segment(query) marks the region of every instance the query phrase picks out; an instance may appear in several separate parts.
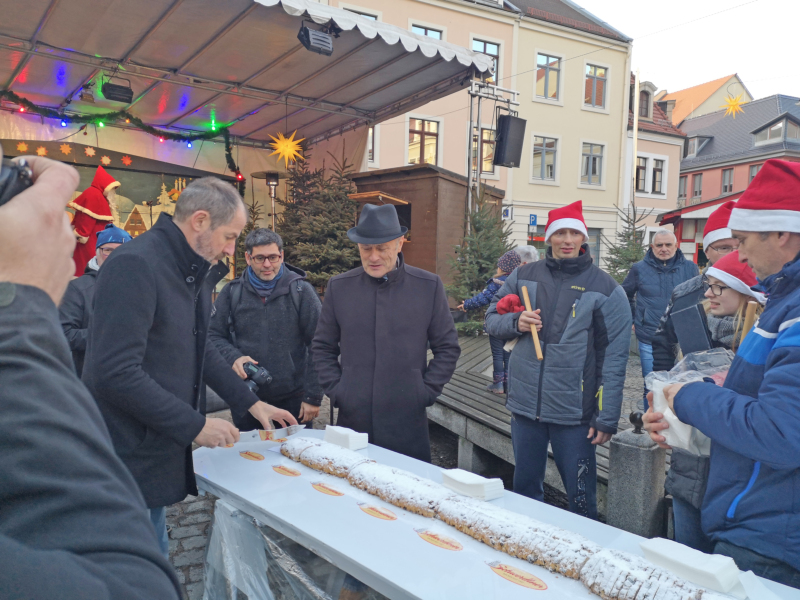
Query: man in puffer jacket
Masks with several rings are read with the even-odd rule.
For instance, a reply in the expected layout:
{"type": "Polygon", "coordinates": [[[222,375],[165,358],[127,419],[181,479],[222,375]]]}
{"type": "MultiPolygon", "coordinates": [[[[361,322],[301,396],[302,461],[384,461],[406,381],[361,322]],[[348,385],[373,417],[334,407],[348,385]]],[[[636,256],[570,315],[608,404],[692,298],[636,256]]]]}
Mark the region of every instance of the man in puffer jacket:
{"type": "MultiPolygon", "coordinates": [[[[675,235],[667,230],[660,230],[655,233],[651,246],[643,260],[634,264],[622,284],[623,288],[629,299],[639,350],[643,378],[653,371],[652,338],[666,309],[675,286],[700,274],[697,265],[687,260],[678,248],[675,235]]],[[[644,410],[648,410],[646,385],[643,390],[644,410]]]]}
{"type": "MultiPolygon", "coordinates": [[[[733,209],[728,225],[739,242],[739,259],[747,262],[757,275],[769,298],[763,313],[740,346],[722,388],[704,381],[664,387],[667,402],[680,420],[697,428],[712,440],[708,483],[701,511],[703,531],[715,542],[714,553],[733,557],[740,569],[800,589],[800,442],[800,254],[800,164],[774,159],[767,161],[733,209]]],[[[650,431],[665,430],[665,423],[652,424],[650,431]]],[[[650,434],[657,441],[664,443],[664,436],[650,434]]]]}
{"type": "Polygon", "coordinates": [[[582,203],[578,202],[550,211],[544,239],[550,244],[545,260],[521,266],[509,276],[487,312],[486,327],[488,333],[502,339],[520,338],[510,357],[507,407],[512,413],[512,438],[515,460],[514,491],[540,501],[544,499],[543,486],[549,442],[568,496],[570,511],[596,519],[596,445],[604,443],[617,431],[630,339],[631,317],[625,293],[613,279],[594,265],[586,240],[588,236],[582,213],[582,203]],[[498,314],[497,304],[510,293],[523,298],[522,287],[527,287],[534,312],[498,314]],[[537,326],[544,359],[537,360],[530,330],[537,326]]]}

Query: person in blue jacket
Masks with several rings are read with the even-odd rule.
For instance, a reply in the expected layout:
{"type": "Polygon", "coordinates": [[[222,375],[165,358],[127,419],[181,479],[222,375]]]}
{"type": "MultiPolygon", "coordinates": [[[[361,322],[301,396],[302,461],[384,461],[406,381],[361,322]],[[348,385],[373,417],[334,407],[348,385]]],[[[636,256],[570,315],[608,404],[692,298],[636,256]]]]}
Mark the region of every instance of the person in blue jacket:
{"type": "MultiPolygon", "coordinates": [[[[508,275],[522,263],[520,256],[515,250],[510,250],[498,259],[496,275],[488,280],[484,289],[473,297],[464,301],[457,308],[464,311],[476,310],[490,304],[495,294],[500,290],[508,275]]],[[[507,383],[508,362],[510,354],[503,349],[505,341],[493,336],[489,336],[493,362],[493,382],[487,386],[486,390],[498,394],[504,394],[507,383]]]]}
{"type": "MultiPolygon", "coordinates": [[[[703,382],[665,386],[664,391],[667,402],[680,420],[699,429],[712,440],[708,485],[701,509],[702,530],[714,543],[714,553],[731,556],[741,570],[751,570],[757,575],[800,589],[800,164],[776,159],[768,160],[733,209],[728,225],[739,242],[739,257],[753,269],[769,299],[762,314],[740,346],[723,387],[703,382]]],[[[663,444],[665,440],[658,432],[668,427],[663,423],[650,424],[651,438],[663,444]]]]}

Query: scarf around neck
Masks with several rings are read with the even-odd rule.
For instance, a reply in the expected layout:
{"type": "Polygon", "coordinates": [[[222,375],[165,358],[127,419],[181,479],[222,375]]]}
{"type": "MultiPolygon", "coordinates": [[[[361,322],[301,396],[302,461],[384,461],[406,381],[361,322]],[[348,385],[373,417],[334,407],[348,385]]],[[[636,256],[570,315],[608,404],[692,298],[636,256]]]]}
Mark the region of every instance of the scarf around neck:
{"type": "Polygon", "coordinates": [[[249,281],[260,297],[265,298],[269,296],[275,288],[280,279],[283,275],[285,265],[281,263],[281,267],[277,275],[271,281],[264,281],[257,277],[251,266],[249,266],[247,272],[249,281]]]}
{"type": "Polygon", "coordinates": [[[726,348],[732,349],[735,336],[734,321],[734,316],[728,316],[718,317],[711,314],[707,314],[707,322],[709,332],[713,341],[720,344],[726,348]]]}

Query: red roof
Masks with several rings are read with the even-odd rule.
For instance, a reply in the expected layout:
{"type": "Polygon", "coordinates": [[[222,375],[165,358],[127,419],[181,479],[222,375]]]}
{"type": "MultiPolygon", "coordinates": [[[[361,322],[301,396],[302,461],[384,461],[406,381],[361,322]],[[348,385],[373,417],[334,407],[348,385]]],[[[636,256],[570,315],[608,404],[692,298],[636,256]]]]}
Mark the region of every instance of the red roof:
{"type": "Polygon", "coordinates": [[[721,204],[730,200],[738,200],[744,190],[741,191],[725,194],[716,198],[687,206],[660,214],[657,218],[657,222],[661,225],[674,224],[685,215],[705,208],[721,204]]]}
{"type": "MultiPolygon", "coordinates": [[[[652,121],[640,118],[638,122],[638,127],[640,131],[644,131],[681,137],[686,137],[686,134],[672,123],[654,99],[653,104],[653,110],[652,121]]],[[[632,107],[629,107],[629,113],[628,128],[632,130],[634,118],[632,107]]],[[[632,87],[635,82],[634,75],[630,78],[632,87]]]]}

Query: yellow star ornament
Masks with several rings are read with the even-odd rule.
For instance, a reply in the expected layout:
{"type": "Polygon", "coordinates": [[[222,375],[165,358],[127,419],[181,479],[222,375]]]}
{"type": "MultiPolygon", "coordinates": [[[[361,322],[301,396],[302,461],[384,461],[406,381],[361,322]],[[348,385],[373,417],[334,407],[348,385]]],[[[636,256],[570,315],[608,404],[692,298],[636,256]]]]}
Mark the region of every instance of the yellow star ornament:
{"type": "Polygon", "coordinates": [[[302,150],[300,144],[305,138],[295,140],[294,137],[297,132],[296,129],[290,137],[285,137],[280,131],[277,138],[270,136],[273,141],[270,145],[274,151],[269,156],[278,154],[278,160],[283,159],[287,168],[289,160],[304,160],[301,154],[302,150]]]}
{"type": "Polygon", "coordinates": [[[743,93],[736,97],[729,94],[725,100],[725,104],[719,108],[726,108],[725,115],[728,116],[733,116],[734,120],[737,113],[743,113],[742,104],[745,104],[741,101],[743,93]]]}

